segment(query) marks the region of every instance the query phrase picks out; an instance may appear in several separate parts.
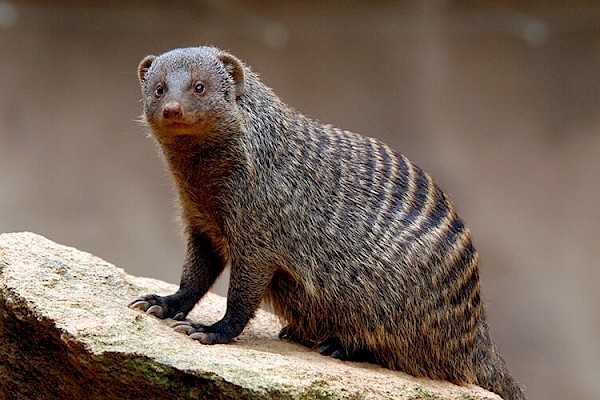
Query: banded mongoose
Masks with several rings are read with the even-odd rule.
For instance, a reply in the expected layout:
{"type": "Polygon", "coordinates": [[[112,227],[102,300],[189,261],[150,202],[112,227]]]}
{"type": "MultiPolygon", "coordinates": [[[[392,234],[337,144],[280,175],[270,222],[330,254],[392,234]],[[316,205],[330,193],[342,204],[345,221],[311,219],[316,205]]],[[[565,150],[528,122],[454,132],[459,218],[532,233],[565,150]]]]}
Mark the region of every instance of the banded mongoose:
{"type": "Polygon", "coordinates": [[[129,305],[159,317],[180,320],[174,327],[204,344],[227,343],[240,334],[263,300],[271,304],[275,313],[287,324],[279,336],[316,349],[319,353],[342,359],[366,360],[415,375],[465,384],[475,383],[508,399],[525,399],[522,390],[512,377],[490,338],[480,295],[479,258],[471,242],[470,234],[447,197],[430,176],[402,155],[380,141],[312,120],[283,103],[248,66],[231,54],[210,46],[172,50],[159,56],[148,56],[141,61],[138,70],[143,96],[143,121],[155,139],[175,182],[187,237],[187,248],[179,290],[168,296],[148,295],[136,299],[129,305]],[[183,321],[228,264],[231,270],[225,317],[210,327],[183,321]]]}

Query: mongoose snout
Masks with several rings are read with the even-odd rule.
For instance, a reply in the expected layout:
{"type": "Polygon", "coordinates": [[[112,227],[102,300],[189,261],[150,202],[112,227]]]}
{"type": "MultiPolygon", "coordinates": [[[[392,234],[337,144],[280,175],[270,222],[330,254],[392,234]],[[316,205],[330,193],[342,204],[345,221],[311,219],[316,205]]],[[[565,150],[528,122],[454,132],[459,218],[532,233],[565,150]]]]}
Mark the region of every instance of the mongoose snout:
{"type": "Polygon", "coordinates": [[[176,102],[172,102],[165,105],[163,109],[163,118],[169,120],[178,120],[182,118],[183,116],[183,110],[180,104],[176,102]]]}

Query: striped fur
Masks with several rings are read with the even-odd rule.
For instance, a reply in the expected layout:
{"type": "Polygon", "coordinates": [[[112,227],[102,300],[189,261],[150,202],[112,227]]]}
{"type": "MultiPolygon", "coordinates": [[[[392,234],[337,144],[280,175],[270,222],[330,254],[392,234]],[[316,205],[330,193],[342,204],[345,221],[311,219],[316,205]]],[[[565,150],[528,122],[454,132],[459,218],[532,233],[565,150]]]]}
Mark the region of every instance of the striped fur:
{"type": "Polygon", "coordinates": [[[524,398],[489,339],[480,295],[479,258],[471,242],[470,233],[443,192],[428,174],[381,141],[319,123],[306,117],[284,104],[250,69],[230,55],[214,48],[178,49],[156,58],[146,58],[140,66],[144,108],[143,118],[157,142],[176,183],[188,237],[188,249],[179,292],[168,297],[146,296],[144,302],[160,317],[184,317],[209,288],[227,263],[232,266],[226,316],[212,327],[193,326],[194,337],[205,343],[224,343],[238,335],[264,299],[287,325],[282,336],[341,358],[365,359],[415,375],[481,385],[511,399],[524,398]],[[187,128],[172,128],[164,104],[180,104],[187,128]],[[205,83],[207,93],[190,95],[197,79],[205,83]]]}

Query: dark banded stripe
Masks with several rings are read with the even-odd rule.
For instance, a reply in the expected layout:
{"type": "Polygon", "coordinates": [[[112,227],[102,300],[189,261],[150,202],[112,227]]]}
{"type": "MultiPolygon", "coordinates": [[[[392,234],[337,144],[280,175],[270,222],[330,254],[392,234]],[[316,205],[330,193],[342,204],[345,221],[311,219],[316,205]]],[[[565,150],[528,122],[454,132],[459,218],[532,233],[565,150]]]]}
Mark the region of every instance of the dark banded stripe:
{"type": "Polygon", "coordinates": [[[308,118],[303,118],[301,127],[300,125],[298,134],[303,136],[303,140],[300,142],[302,159],[301,158],[301,162],[312,161],[316,156],[316,151],[314,147],[316,146],[315,140],[313,140],[312,135],[313,124],[308,118]]]}
{"type": "Polygon", "coordinates": [[[329,133],[325,129],[318,132],[318,140],[316,148],[317,152],[317,157],[322,159],[323,155],[331,148],[331,142],[329,133]]]}
{"type": "Polygon", "coordinates": [[[453,218],[450,223],[445,230],[445,235],[442,236],[440,240],[440,245],[442,246],[451,245],[457,242],[458,239],[465,229],[465,226],[462,220],[455,215],[453,215],[453,218]]]}
{"type": "Polygon", "coordinates": [[[381,186],[381,182],[385,180],[378,169],[380,161],[374,148],[377,144],[375,141],[369,138],[365,138],[363,142],[365,147],[367,161],[365,164],[365,170],[364,172],[366,181],[364,190],[368,199],[370,200],[369,204],[364,204],[369,208],[366,213],[366,218],[365,225],[366,229],[371,230],[377,220],[379,207],[381,201],[380,196],[381,186]]]}
{"type": "Polygon", "coordinates": [[[378,159],[381,160],[381,164],[383,167],[381,174],[382,178],[379,185],[379,189],[376,194],[383,206],[377,207],[376,219],[372,227],[377,230],[379,234],[386,232],[378,230],[383,226],[389,215],[389,211],[393,202],[393,194],[395,174],[398,173],[398,169],[395,163],[397,159],[394,155],[390,156],[386,145],[382,143],[378,143],[379,148],[378,155],[378,159]]]}
{"type": "Polygon", "coordinates": [[[392,179],[393,186],[391,189],[391,198],[389,204],[389,208],[384,216],[386,217],[380,231],[383,233],[387,233],[392,223],[400,222],[402,213],[406,208],[406,202],[413,197],[414,184],[411,186],[412,178],[409,171],[411,170],[412,166],[406,158],[393,152],[392,155],[399,164],[394,172],[392,179]]]}
{"type": "Polygon", "coordinates": [[[364,156],[366,160],[364,164],[364,178],[367,183],[367,187],[369,191],[373,185],[377,180],[376,169],[376,159],[374,155],[373,145],[369,139],[365,138],[361,143],[365,152],[364,156]]]}
{"type": "Polygon", "coordinates": [[[431,201],[433,205],[428,211],[415,234],[415,236],[419,236],[423,234],[428,233],[440,227],[446,217],[449,215],[450,211],[447,200],[443,192],[434,184],[432,190],[430,191],[431,201]]]}
{"type": "Polygon", "coordinates": [[[429,195],[429,184],[425,173],[418,167],[414,166],[415,174],[414,182],[415,186],[415,191],[413,195],[410,199],[410,206],[408,209],[404,218],[408,226],[411,226],[420,215],[427,200],[429,195]]]}
{"type": "MultiPolygon", "coordinates": [[[[337,226],[337,229],[342,229],[342,232],[347,232],[350,226],[350,219],[349,210],[350,206],[346,202],[342,201],[347,193],[344,193],[352,187],[345,181],[344,171],[341,170],[341,165],[337,164],[339,169],[334,170],[335,188],[334,196],[336,196],[335,209],[333,216],[334,222],[337,226]]],[[[337,157],[345,162],[352,162],[352,149],[349,141],[347,137],[342,135],[340,131],[333,131],[336,137],[335,150],[336,148],[337,157]]]]}
{"type": "Polygon", "coordinates": [[[461,263],[455,266],[462,272],[458,278],[458,285],[455,285],[455,289],[450,298],[450,303],[453,305],[463,304],[466,308],[472,301],[476,300],[479,301],[479,296],[480,284],[478,263],[479,259],[475,251],[472,246],[467,246],[468,254],[466,251],[461,254],[461,263]]]}

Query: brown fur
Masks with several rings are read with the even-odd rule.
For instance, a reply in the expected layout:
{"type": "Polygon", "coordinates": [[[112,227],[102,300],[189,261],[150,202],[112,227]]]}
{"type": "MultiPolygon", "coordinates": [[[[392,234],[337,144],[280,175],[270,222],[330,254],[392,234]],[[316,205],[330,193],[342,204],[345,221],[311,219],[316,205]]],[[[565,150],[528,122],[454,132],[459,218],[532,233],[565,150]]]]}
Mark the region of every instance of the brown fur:
{"type": "Polygon", "coordinates": [[[415,375],[448,380],[461,384],[475,383],[511,399],[525,398],[490,339],[480,297],[479,258],[471,242],[470,233],[457,215],[451,203],[430,176],[401,155],[379,141],[311,120],[284,104],[248,67],[228,53],[208,47],[173,50],[158,57],[148,56],[139,66],[144,108],[143,117],[158,145],[177,187],[188,239],[188,248],[179,291],[171,296],[150,295],[135,300],[132,305],[163,318],[183,319],[229,263],[232,267],[226,315],[212,327],[182,322],[175,328],[206,344],[226,343],[241,332],[263,299],[271,303],[276,313],[288,324],[280,336],[314,347],[321,353],[339,358],[367,360],[415,375]]]}

